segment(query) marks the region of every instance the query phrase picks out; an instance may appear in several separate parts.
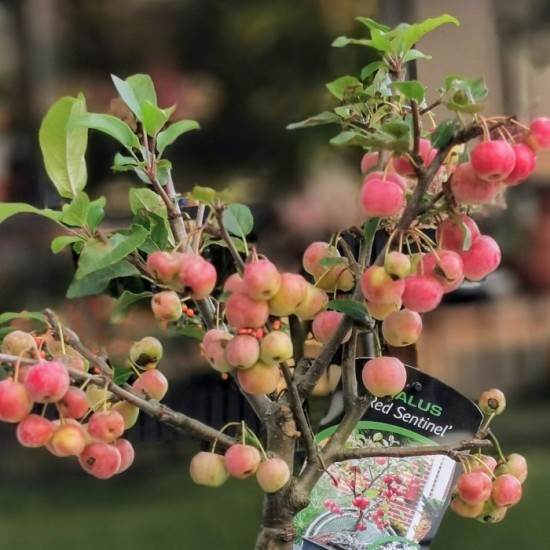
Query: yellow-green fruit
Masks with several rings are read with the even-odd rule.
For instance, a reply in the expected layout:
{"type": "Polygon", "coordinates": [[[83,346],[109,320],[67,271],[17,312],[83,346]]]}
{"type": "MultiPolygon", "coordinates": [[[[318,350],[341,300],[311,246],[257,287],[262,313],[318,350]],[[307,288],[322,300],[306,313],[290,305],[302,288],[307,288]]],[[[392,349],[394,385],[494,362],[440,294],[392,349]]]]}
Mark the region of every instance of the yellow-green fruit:
{"type": "Polygon", "coordinates": [[[129,355],[132,363],[139,368],[146,370],[155,368],[162,357],[163,351],[162,345],[160,341],[154,337],[148,336],[134,343],[130,349],[129,355]]]}

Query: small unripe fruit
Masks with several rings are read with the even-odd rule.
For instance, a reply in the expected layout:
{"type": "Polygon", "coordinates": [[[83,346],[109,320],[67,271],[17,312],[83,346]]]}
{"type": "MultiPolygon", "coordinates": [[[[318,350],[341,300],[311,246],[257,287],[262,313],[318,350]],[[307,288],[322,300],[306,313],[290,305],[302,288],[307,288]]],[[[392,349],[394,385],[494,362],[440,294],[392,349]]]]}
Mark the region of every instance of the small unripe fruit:
{"type": "Polygon", "coordinates": [[[387,274],[395,278],[402,279],[409,275],[411,268],[411,263],[410,256],[401,252],[395,250],[390,252],[385,256],[384,263],[384,268],[387,274]]]}
{"type": "Polygon", "coordinates": [[[173,291],[163,291],[154,295],[151,301],[151,307],[155,318],[159,321],[163,321],[174,322],[180,319],[183,313],[182,310],[181,302],[177,293],[173,291]]]}
{"type": "Polygon", "coordinates": [[[279,330],[268,333],[262,340],[259,347],[260,355],[260,359],[267,364],[277,364],[291,359],[293,354],[293,345],[290,336],[285,332],[279,330]]]}
{"type": "Polygon", "coordinates": [[[501,414],[504,410],[506,406],[506,399],[504,394],[501,390],[495,389],[483,391],[478,401],[478,404],[483,413],[487,415],[495,414],[496,415],[501,414]]]}
{"type": "Polygon", "coordinates": [[[450,504],[450,508],[458,515],[462,517],[469,518],[476,518],[483,512],[484,502],[480,502],[473,504],[467,503],[462,500],[457,494],[452,497],[450,504]]]}
{"type": "Polygon", "coordinates": [[[327,293],[322,289],[308,283],[307,288],[306,296],[303,301],[294,312],[297,317],[303,320],[311,320],[324,309],[329,300],[327,293]]]}
{"type": "Polygon", "coordinates": [[[269,313],[276,316],[287,316],[292,314],[296,311],[306,298],[308,285],[309,284],[303,276],[295,273],[283,272],[281,276],[280,286],[278,290],[268,301],[269,313]]]}
{"type": "Polygon", "coordinates": [[[129,357],[131,362],[138,367],[145,370],[155,368],[162,357],[163,353],[163,348],[161,343],[156,337],[147,336],[134,343],[131,347],[129,353],[129,357]]]}
{"type": "Polygon", "coordinates": [[[508,474],[515,476],[522,484],[524,482],[528,474],[527,462],[524,456],[517,453],[512,453],[506,457],[505,462],[500,462],[496,467],[494,471],[497,476],[508,474]]]}
{"type": "Polygon", "coordinates": [[[14,330],[7,334],[2,341],[2,352],[8,354],[33,359],[38,359],[39,357],[38,347],[34,338],[30,333],[20,330],[14,330]]]}
{"type": "Polygon", "coordinates": [[[190,463],[190,475],[193,481],[197,484],[212,487],[217,487],[223,484],[229,478],[229,473],[226,469],[223,456],[211,452],[201,451],[194,456],[190,463]]]}
{"type": "Polygon", "coordinates": [[[365,387],[371,394],[377,397],[395,396],[404,389],[407,378],[406,368],[400,360],[394,357],[384,356],[380,356],[367,361],[363,367],[362,372],[362,380],[365,387]]]}
{"type": "Polygon", "coordinates": [[[268,365],[259,360],[254,366],[245,370],[237,370],[237,380],[243,391],[254,395],[269,394],[276,392],[281,376],[278,364],[268,365]]]}
{"type": "Polygon", "coordinates": [[[361,278],[361,288],[363,295],[369,302],[378,303],[396,303],[400,301],[405,287],[405,279],[394,279],[391,275],[387,273],[384,267],[374,265],[365,269],[361,278]]]}
{"type": "Polygon", "coordinates": [[[256,472],[256,478],[260,486],[265,492],[270,493],[278,491],[287,483],[290,478],[290,470],[286,462],[282,459],[278,457],[272,457],[262,462],[259,466],[256,472]]]}
{"type": "Polygon", "coordinates": [[[55,430],[47,444],[47,448],[56,456],[62,457],[69,456],[77,456],[85,449],[87,436],[85,428],[76,421],[71,422],[69,418],[68,420],[58,426],[55,430]]]}
{"type": "Polygon", "coordinates": [[[405,309],[403,309],[389,314],[382,322],[382,334],[386,342],[391,346],[400,347],[411,345],[417,341],[422,331],[422,320],[419,313],[405,309]]]}
{"type": "Polygon", "coordinates": [[[503,520],[507,512],[507,508],[498,506],[490,499],[484,503],[483,508],[480,514],[475,519],[482,523],[497,523],[503,520]]]}

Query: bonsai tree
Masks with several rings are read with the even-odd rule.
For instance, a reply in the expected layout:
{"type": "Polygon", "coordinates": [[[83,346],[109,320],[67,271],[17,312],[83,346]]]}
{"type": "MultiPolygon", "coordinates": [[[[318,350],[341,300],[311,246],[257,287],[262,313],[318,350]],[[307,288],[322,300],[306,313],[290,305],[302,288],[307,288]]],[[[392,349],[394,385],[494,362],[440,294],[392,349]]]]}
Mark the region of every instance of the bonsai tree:
{"type": "MultiPolygon", "coordinates": [[[[84,95],[60,98],[45,115],[38,135],[46,170],[64,205],[57,211],[20,203],[0,203],[0,221],[22,212],[44,216],[61,229],[50,245],[54,253],[70,248],[77,264],[66,298],[108,294],[112,280],[125,289],[115,298],[117,315],[125,315],[135,302],[150,301],[151,313],[166,328],[195,340],[204,355],[204,362],[235,383],[260,419],[263,431],[257,435],[243,422],[231,423],[218,430],[162,404],[169,383],[162,371],[163,343],[149,334],[133,344],[126,361],[119,365],[93,351],[52,311],[3,314],[4,324],[21,317],[38,323],[36,330],[26,331],[9,326],[3,337],[0,360],[5,377],[0,383],[0,420],[16,424],[15,434],[22,446],[44,447],[57,456],[75,456],[85,471],[103,480],[128,469],[134,458],[134,448],[124,436],[140,412],[210,443],[210,450],[198,452],[190,462],[190,475],[197,484],[216,487],[230,477],[256,476],[265,496],[256,549],[289,549],[295,537],[294,516],[307,506],[313,488],[330,465],[353,458],[378,457],[382,476],[385,458],[448,455],[465,468],[457,483],[451,506],[459,515],[497,522],[520,499],[527,468],[521,455],[504,456],[490,429],[490,420],[505,409],[505,396],[497,389],[482,392],[479,405],[486,417],[476,437],[458,444],[409,447],[347,444],[358,422],[375,399],[398,396],[407,385],[406,358],[422,332],[422,315],[438,307],[444,295],[458,288],[464,280],[481,281],[498,267],[502,256],[497,241],[481,232],[472,216],[489,204],[503,203],[507,188],[522,183],[534,169],[537,150],[550,147],[550,119],[538,118],[525,124],[510,116],[482,116],[487,90],[482,79],[450,75],[437,91],[427,91],[420,81],[407,79],[407,64],[429,58],[415,47],[423,36],[444,24],[458,24],[453,17],[446,15],[416,24],[402,24],[393,29],[367,18],[357,18],[367,32],[367,38],[338,37],[332,46],[369,48],[378,56],[355,76],[344,75],[326,85],[334,98],[334,108],[288,126],[293,129],[329,123],[340,129],[330,143],[361,148],[365,152],[357,172],[357,199],[364,217],[362,225],[309,245],[303,252],[303,273],[282,271],[250,242],[254,221],[249,206],[227,202],[225,193],[206,187],[177,189],[167,154],[173,142],[199,126],[194,120],[172,120],[173,107],[159,107],[151,78],[143,74],[111,78],[120,97],[112,114],[88,113],[84,95]],[[119,143],[112,169],[134,173],[139,185],[129,190],[130,226],[113,228],[104,223],[105,198],[91,199],[86,192],[86,151],[88,130],[102,131],[119,143]],[[321,447],[303,407],[307,399],[337,354],[341,357],[344,410],[339,426],[321,447]],[[373,356],[358,363],[364,334],[375,342],[373,356]],[[313,357],[303,351],[306,338],[314,338],[320,351],[313,357]],[[222,249],[229,261],[218,266],[207,259],[222,249]],[[372,253],[376,235],[384,237],[381,253],[372,253]],[[496,459],[481,452],[496,443],[496,459]],[[434,108],[444,116],[436,121],[434,108]]],[[[353,505],[365,511],[365,499],[356,492],[353,505]]],[[[368,521],[383,521],[363,514],[368,521]]]]}

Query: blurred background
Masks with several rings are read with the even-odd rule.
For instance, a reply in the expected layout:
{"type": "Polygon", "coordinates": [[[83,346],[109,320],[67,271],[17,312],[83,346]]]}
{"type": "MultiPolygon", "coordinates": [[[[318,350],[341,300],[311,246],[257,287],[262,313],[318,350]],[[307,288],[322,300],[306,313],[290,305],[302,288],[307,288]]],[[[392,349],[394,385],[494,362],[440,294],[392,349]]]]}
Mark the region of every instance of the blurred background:
{"type": "MultiPolygon", "coordinates": [[[[255,209],[258,244],[285,269],[296,269],[305,244],[349,225],[355,214],[361,150],[339,150],[326,144],[337,130],[333,127],[288,132],[284,127],[333,105],[323,85],[341,75],[354,74],[369,61],[363,48],[330,48],[335,37],[363,33],[353,18],[360,15],[391,25],[449,13],[461,21],[460,27],[446,25],[423,40],[419,47],[435,59],[418,63],[419,79],[434,91],[449,73],[485,77],[490,91],[486,114],[514,114],[527,125],[534,116],[550,115],[550,6],[543,0],[300,0],[117,0],[0,0],[0,199],[57,207],[57,198],[43,171],[37,140],[38,126],[48,107],[59,97],[84,91],[90,111],[107,112],[114,93],[110,73],[123,78],[136,72],[149,73],[155,80],[162,108],[177,103],[176,117],[199,120],[202,131],[189,134],[171,149],[177,190],[184,192],[195,184],[230,189],[255,209]]],[[[508,411],[494,423],[504,451],[525,453],[531,468],[522,503],[499,525],[482,525],[447,514],[433,549],[545,547],[544,507],[550,481],[546,473],[550,442],[549,376],[550,372],[550,157],[539,154],[537,170],[529,182],[509,190],[506,208],[488,209],[476,219],[484,231],[495,236],[504,249],[501,269],[482,284],[463,287],[435,312],[425,315],[425,327],[419,347],[420,367],[475,400],[481,390],[499,386],[509,396],[508,411]]],[[[75,462],[17,446],[11,426],[0,426],[0,549],[103,548],[124,550],[229,548],[252,548],[260,515],[261,494],[253,481],[230,482],[216,491],[192,486],[187,471],[189,459],[201,445],[145,419],[129,433],[137,451],[136,465],[116,479],[101,482],[84,475],[75,462]]],[[[63,300],[74,269],[70,254],[53,255],[48,246],[56,228],[46,221],[22,215],[0,226],[0,311],[38,310],[52,306],[88,343],[122,355],[132,340],[157,330],[146,311],[135,307],[127,323],[111,325],[108,298],[63,300]]],[[[217,425],[227,420],[227,409],[247,417],[251,411],[218,380],[208,376],[199,356],[182,339],[166,341],[170,359],[163,367],[172,384],[167,403],[217,425]]],[[[88,193],[107,196],[110,222],[124,221],[130,179],[110,171],[116,147],[101,135],[90,134],[88,193]]],[[[327,391],[320,391],[311,404],[314,411],[326,408],[327,391]]]]}

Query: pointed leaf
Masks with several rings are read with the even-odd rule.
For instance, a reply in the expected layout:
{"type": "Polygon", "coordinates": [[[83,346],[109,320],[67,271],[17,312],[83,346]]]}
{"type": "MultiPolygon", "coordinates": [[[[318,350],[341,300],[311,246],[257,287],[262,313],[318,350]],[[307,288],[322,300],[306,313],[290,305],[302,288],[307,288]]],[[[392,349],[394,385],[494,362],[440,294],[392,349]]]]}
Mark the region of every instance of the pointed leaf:
{"type": "Polygon", "coordinates": [[[341,118],[333,112],[329,111],[326,111],[308,118],[302,121],[297,122],[289,124],[285,127],[289,130],[327,124],[338,124],[341,122],[341,118]]]}
{"type": "Polygon", "coordinates": [[[119,385],[119,386],[125,383],[135,374],[133,369],[127,367],[121,366],[115,366],[113,370],[113,376],[112,380],[114,384],[119,385]]]}
{"type": "Polygon", "coordinates": [[[246,205],[240,204],[230,204],[223,213],[223,221],[228,231],[232,234],[238,236],[246,236],[253,230],[253,216],[250,210],[246,205]]]}
{"type": "Polygon", "coordinates": [[[30,320],[37,321],[45,325],[47,325],[43,312],[36,312],[22,311],[20,312],[6,312],[0,315],[0,324],[4,324],[12,321],[21,319],[26,320],[30,320]]]}
{"type": "Polygon", "coordinates": [[[449,23],[459,26],[459,21],[455,18],[447,14],[444,14],[438,17],[426,19],[423,22],[411,25],[403,32],[402,44],[403,52],[407,51],[424,36],[444,24],[449,23]]]}
{"type": "Polygon", "coordinates": [[[136,98],[141,105],[149,101],[152,105],[157,105],[157,97],[153,81],[149,75],[139,73],[130,76],[126,78],[126,81],[132,89],[136,98]]]}
{"type": "Polygon", "coordinates": [[[416,100],[420,104],[424,101],[425,97],[425,89],[419,81],[415,80],[408,80],[410,81],[398,82],[393,83],[393,87],[400,91],[407,99],[412,100],[416,100]]]}
{"type": "Polygon", "coordinates": [[[369,18],[359,16],[354,19],[357,21],[368,27],[371,31],[372,30],[376,29],[384,32],[388,32],[391,28],[383,24],[377,22],[369,18]]]}
{"type": "Polygon", "coordinates": [[[85,98],[81,95],[76,98],[67,96],[60,99],[49,109],[42,122],[39,131],[39,141],[46,171],[60,196],[67,198],[72,198],[85,187],[87,179],[87,171],[85,159],[85,154],[87,146],[87,132],[85,128],[72,126],[71,122],[86,112],[85,98]]]}
{"type": "Polygon", "coordinates": [[[171,144],[180,136],[186,132],[200,128],[198,122],[191,120],[181,120],[172,124],[165,130],[159,133],[157,137],[157,149],[160,156],[163,153],[166,147],[171,144]]]}
{"type": "Polygon", "coordinates": [[[194,186],[189,198],[204,204],[209,204],[216,199],[217,193],[215,189],[209,187],[199,186],[194,186]]]}
{"type": "Polygon", "coordinates": [[[134,114],[138,120],[142,121],[142,113],[140,103],[133,90],[129,83],[112,74],[111,77],[117,91],[121,98],[128,107],[134,114]]]}
{"type": "Polygon", "coordinates": [[[63,235],[57,237],[52,240],[51,245],[51,249],[54,254],[58,254],[61,251],[67,246],[74,243],[82,240],[82,238],[78,236],[70,235],[63,235]]]}
{"type": "Polygon", "coordinates": [[[338,311],[344,313],[351,318],[361,323],[370,323],[370,317],[365,305],[360,302],[353,300],[339,299],[329,301],[327,305],[327,309],[338,311]]]}
{"type": "Polygon", "coordinates": [[[90,203],[88,195],[84,192],[82,192],[73,198],[70,204],[65,204],[62,209],[62,216],[61,221],[65,224],[74,227],[80,227],[82,228],[86,227],[87,215],[88,208],[90,203]]]}
{"type": "Polygon", "coordinates": [[[148,101],[142,104],[142,120],[145,131],[150,137],[155,137],[167,122],[174,110],[174,107],[167,109],[161,109],[155,105],[148,101]]]}
{"type": "Polygon", "coordinates": [[[460,123],[455,120],[447,120],[440,123],[435,130],[431,133],[430,138],[433,147],[437,149],[441,149],[445,147],[453,138],[455,134],[460,128],[460,123]]]}
{"type": "Polygon", "coordinates": [[[362,85],[360,81],[355,77],[347,75],[339,78],[331,82],[326,84],[327,89],[338,99],[342,100],[348,95],[350,91],[358,87],[362,89],[362,85]]]}
{"type": "Polygon", "coordinates": [[[148,235],[148,231],[144,228],[134,224],[129,232],[119,232],[112,234],[106,243],[96,238],[88,240],[84,246],[80,255],[78,263],[78,268],[75,275],[76,279],[81,279],[94,272],[116,263],[120,261],[133,252],[145,241],[148,235]]]}
{"type": "Polygon", "coordinates": [[[93,272],[79,279],[73,279],[66,294],[66,298],[75,298],[84,296],[100,294],[106,290],[111,280],[121,277],[139,276],[139,272],[136,267],[124,260],[108,266],[93,272]]]}
{"type": "Polygon", "coordinates": [[[91,113],[74,118],[73,125],[77,127],[84,127],[94,129],[105,133],[111,136],[128,149],[140,149],[140,144],[137,136],[127,124],[120,119],[114,116],[105,114],[97,114],[91,113]]]}
{"type": "Polygon", "coordinates": [[[146,299],[151,299],[154,293],[147,291],[139,293],[135,293],[125,290],[117,300],[115,301],[111,315],[111,320],[114,322],[119,322],[124,319],[129,308],[136,302],[146,299]]]}
{"type": "Polygon", "coordinates": [[[50,209],[40,209],[26,203],[6,203],[0,202],[0,223],[1,223],[14,215],[22,213],[30,213],[39,215],[47,218],[53,221],[59,222],[62,217],[62,212],[50,209]]]}
{"type": "Polygon", "coordinates": [[[167,211],[166,206],[158,194],[148,188],[132,188],[129,193],[129,200],[131,212],[135,215],[141,211],[152,212],[166,219],[167,219],[167,211]]]}

